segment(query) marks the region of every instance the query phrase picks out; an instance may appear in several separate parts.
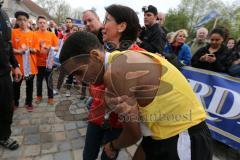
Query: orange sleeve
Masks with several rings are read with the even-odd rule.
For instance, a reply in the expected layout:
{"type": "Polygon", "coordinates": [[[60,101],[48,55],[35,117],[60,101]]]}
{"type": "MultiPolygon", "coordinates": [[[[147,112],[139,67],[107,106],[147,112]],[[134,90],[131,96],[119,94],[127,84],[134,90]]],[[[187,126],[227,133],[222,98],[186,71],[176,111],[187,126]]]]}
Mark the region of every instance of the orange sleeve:
{"type": "Polygon", "coordinates": [[[12,47],[15,49],[17,49],[15,38],[16,40],[15,32],[17,31],[14,29],[12,29],[12,34],[11,38],[12,42],[12,47]]]}

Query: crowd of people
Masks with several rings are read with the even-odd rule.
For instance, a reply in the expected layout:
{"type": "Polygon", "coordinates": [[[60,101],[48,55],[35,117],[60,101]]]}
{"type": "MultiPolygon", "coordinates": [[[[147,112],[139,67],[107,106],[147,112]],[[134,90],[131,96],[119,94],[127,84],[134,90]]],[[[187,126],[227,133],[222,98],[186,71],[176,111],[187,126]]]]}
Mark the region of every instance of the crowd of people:
{"type": "Polygon", "coordinates": [[[106,14],[103,24],[94,10],[87,10],[83,12],[82,20],[85,28],[73,24],[73,19],[69,17],[65,19],[65,23],[58,27],[53,20],[48,21],[45,16],[38,16],[35,24],[29,18],[28,12],[17,11],[11,27],[7,17],[4,12],[1,31],[1,35],[0,76],[0,101],[5,103],[0,108],[0,145],[12,150],[18,149],[18,142],[10,138],[13,111],[19,107],[21,84],[24,80],[26,84],[26,98],[25,103],[26,109],[30,112],[34,111],[33,102],[34,80],[36,76],[36,94],[35,103],[40,104],[43,98],[42,92],[43,80],[46,80],[48,95],[48,105],[54,105],[54,94],[58,92],[49,86],[52,80],[48,78],[54,67],[54,54],[60,53],[59,58],[60,66],[65,72],[69,70],[65,83],[67,87],[66,98],[71,96],[71,86],[77,82],[82,84],[81,100],[86,99],[86,88],[93,100],[89,105],[88,123],[83,156],[84,160],[96,160],[103,145],[101,159],[105,160],[116,159],[120,150],[134,144],[142,138],[141,142],[133,158],[137,160],[154,160],[165,159],[174,160],[178,159],[211,160],[213,152],[210,133],[205,122],[206,116],[204,109],[196,97],[187,80],[180,72],[182,66],[191,66],[236,76],[240,76],[240,41],[228,37],[228,32],[225,28],[220,26],[215,28],[208,34],[208,30],[204,27],[197,29],[196,36],[193,40],[186,42],[188,34],[186,29],[170,32],[164,26],[165,15],[159,12],[156,7],[151,5],[143,7],[144,17],[144,27],[140,26],[138,17],[134,10],[125,6],[113,4],[105,8],[106,14]],[[88,55],[88,60],[84,59],[79,64],[78,68],[65,68],[66,64],[74,63],[74,58],[83,55],[88,55]],[[12,67],[13,83],[11,80],[10,73],[12,67]],[[80,65],[88,65],[87,70],[82,67],[80,65]],[[5,97],[7,90],[10,96],[5,97]],[[5,25],[6,33],[2,32],[5,25]],[[3,57],[2,52],[9,56],[3,57]]]}

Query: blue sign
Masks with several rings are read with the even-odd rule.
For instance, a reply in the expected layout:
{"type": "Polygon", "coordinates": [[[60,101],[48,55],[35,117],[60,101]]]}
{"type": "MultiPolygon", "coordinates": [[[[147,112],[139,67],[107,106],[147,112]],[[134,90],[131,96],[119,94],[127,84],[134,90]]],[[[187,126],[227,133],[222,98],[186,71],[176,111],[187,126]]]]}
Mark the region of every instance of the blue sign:
{"type": "Polygon", "coordinates": [[[209,13],[200,20],[194,27],[194,28],[198,28],[207,23],[211,20],[219,16],[219,12],[218,14],[216,11],[212,11],[209,13]]]}
{"type": "Polygon", "coordinates": [[[208,115],[207,122],[213,138],[226,144],[236,149],[240,149],[240,78],[237,78],[222,74],[210,71],[188,67],[184,67],[182,72],[189,81],[199,100],[205,108],[208,115]]]}
{"type": "Polygon", "coordinates": [[[83,28],[86,26],[83,24],[83,21],[79,19],[73,19],[73,20],[74,25],[78,25],[76,26],[83,28]]]}
{"type": "Polygon", "coordinates": [[[79,19],[73,19],[73,23],[76,24],[82,24],[82,21],[79,19]]]}

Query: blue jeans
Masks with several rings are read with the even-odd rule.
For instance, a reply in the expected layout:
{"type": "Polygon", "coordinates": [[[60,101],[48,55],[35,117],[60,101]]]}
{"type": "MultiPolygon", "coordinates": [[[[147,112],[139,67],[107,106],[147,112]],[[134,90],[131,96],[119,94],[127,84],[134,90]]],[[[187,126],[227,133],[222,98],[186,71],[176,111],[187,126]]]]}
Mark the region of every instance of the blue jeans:
{"type": "MultiPolygon", "coordinates": [[[[85,144],[83,154],[83,160],[96,160],[98,156],[99,151],[102,144],[105,144],[117,138],[118,138],[121,133],[122,129],[121,128],[117,128],[107,129],[107,130],[102,128],[102,126],[89,122],[87,129],[85,144]]],[[[102,152],[101,156],[101,160],[111,160],[106,156],[105,152],[102,152]]]]}

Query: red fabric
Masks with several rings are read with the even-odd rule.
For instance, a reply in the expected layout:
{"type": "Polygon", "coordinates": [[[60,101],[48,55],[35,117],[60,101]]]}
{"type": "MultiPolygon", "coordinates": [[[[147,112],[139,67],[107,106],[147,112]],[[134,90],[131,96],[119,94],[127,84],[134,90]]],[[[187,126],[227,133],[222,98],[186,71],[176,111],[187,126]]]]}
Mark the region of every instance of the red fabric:
{"type": "Polygon", "coordinates": [[[136,44],[133,44],[129,49],[129,50],[138,51],[146,51],[146,50],[140,47],[136,44]]]}
{"type": "Polygon", "coordinates": [[[71,30],[67,30],[63,35],[63,41],[65,41],[73,32],[72,28],[71,30]]]}
{"type": "MultiPolygon", "coordinates": [[[[103,84],[99,85],[90,85],[89,91],[91,96],[93,97],[93,101],[90,107],[89,115],[88,117],[89,121],[98,125],[103,125],[104,119],[105,111],[104,94],[105,88],[103,84]]],[[[109,123],[111,127],[116,128],[122,128],[122,125],[119,121],[118,123],[118,118],[117,114],[113,113],[111,113],[109,119],[109,123]]]]}
{"type": "Polygon", "coordinates": [[[104,102],[104,96],[103,98],[104,90],[105,88],[103,84],[101,85],[90,85],[89,91],[91,96],[93,97],[93,101],[90,107],[89,115],[88,118],[90,122],[100,125],[104,124],[103,123],[105,111],[104,102]]]}
{"type": "MultiPolygon", "coordinates": [[[[98,125],[102,125],[104,121],[105,108],[104,95],[105,87],[102,83],[101,85],[90,85],[89,91],[91,96],[93,97],[93,101],[90,107],[89,115],[88,117],[89,121],[98,125]]],[[[111,127],[116,128],[122,128],[122,124],[118,121],[118,115],[114,113],[111,113],[109,119],[109,123],[111,127]]],[[[129,50],[138,51],[146,51],[138,46],[139,45],[134,44],[129,49],[129,50]]]]}
{"type": "Polygon", "coordinates": [[[58,34],[58,38],[61,39],[63,38],[63,33],[59,31],[58,34]]]}

